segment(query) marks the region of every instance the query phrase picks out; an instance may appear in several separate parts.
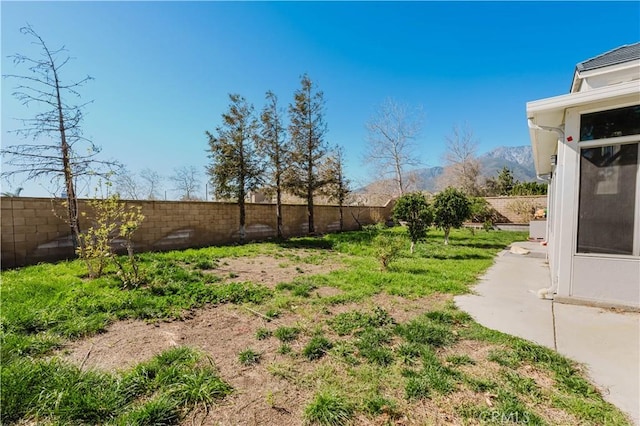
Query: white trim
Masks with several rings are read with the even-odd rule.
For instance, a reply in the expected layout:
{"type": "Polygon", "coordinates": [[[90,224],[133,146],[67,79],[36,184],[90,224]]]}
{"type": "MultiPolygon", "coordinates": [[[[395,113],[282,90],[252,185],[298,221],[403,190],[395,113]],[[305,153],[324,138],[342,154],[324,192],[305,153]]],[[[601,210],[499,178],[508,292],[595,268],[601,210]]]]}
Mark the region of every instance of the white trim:
{"type": "Polygon", "coordinates": [[[638,141],[637,164],[636,188],[635,195],[636,195],[635,212],[634,241],[633,244],[632,252],[636,257],[640,257],[640,141],[638,141]]]}
{"type": "MultiPolygon", "coordinates": [[[[526,103],[527,114],[528,118],[534,119],[535,113],[543,113],[545,114],[552,113],[556,110],[563,110],[567,108],[580,106],[580,105],[598,102],[603,100],[610,101],[617,97],[619,97],[637,94],[640,102],[640,80],[633,80],[635,81],[626,82],[586,91],[573,93],[539,100],[526,103]]],[[[539,125],[543,125],[546,123],[535,123],[539,125]]]]}
{"type": "MultiPolygon", "coordinates": [[[[591,108],[586,109],[580,109],[580,115],[595,113],[600,112],[609,111],[613,109],[619,109],[634,106],[640,105],[640,91],[638,99],[633,99],[626,102],[617,102],[614,107],[609,103],[604,104],[602,102],[596,105],[591,108]]],[[[639,91],[640,89],[640,80],[639,82],[639,91]]]]}
{"type": "Polygon", "coordinates": [[[619,145],[631,143],[636,143],[640,141],[638,140],[639,136],[638,133],[633,135],[630,135],[611,138],[607,138],[597,139],[585,141],[579,141],[578,144],[580,148],[584,148],[604,146],[615,145],[619,145]],[[601,143],[606,140],[605,144],[601,143]]]}
{"type": "Polygon", "coordinates": [[[623,71],[628,69],[640,67],[640,59],[637,59],[618,64],[582,71],[578,71],[578,78],[584,79],[595,76],[607,74],[614,73],[618,71],[623,71]]]}

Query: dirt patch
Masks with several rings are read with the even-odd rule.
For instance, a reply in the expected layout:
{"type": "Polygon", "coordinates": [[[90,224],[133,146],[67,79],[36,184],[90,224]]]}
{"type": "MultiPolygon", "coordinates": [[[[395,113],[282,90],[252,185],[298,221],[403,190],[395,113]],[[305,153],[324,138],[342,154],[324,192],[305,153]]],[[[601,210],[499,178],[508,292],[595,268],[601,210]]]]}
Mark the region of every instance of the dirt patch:
{"type": "Polygon", "coordinates": [[[338,258],[313,259],[313,263],[305,261],[305,255],[296,255],[299,260],[294,262],[287,258],[278,258],[270,256],[261,255],[249,258],[245,257],[239,258],[223,258],[219,260],[219,266],[215,269],[205,271],[221,278],[225,282],[244,282],[248,281],[262,284],[273,289],[279,282],[289,282],[299,276],[321,274],[340,269],[344,266],[338,258]]]}
{"type": "Polygon", "coordinates": [[[331,306],[327,308],[331,315],[357,310],[358,311],[370,311],[377,307],[384,308],[396,322],[401,323],[408,321],[426,312],[442,308],[448,301],[453,300],[451,295],[437,293],[432,295],[413,299],[407,299],[399,296],[391,295],[384,293],[380,293],[371,297],[364,301],[331,306]]]}
{"type": "MultiPolygon", "coordinates": [[[[106,332],[86,340],[73,343],[64,349],[66,359],[86,369],[114,371],[130,368],[172,347],[183,345],[199,349],[208,355],[218,369],[222,378],[234,387],[235,392],[210,411],[204,424],[297,424],[302,417],[301,408],[310,397],[304,389],[293,386],[288,382],[269,373],[266,367],[275,362],[284,362],[291,358],[277,353],[280,343],[274,338],[259,341],[256,337],[256,329],[269,325],[266,320],[238,307],[225,305],[199,310],[189,320],[150,324],[140,321],[125,321],[113,324],[106,332]],[[260,364],[248,367],[242,366],[238,360],[238,354],[249,347],[262,355],[260,364]]],[[[293,316],[279,318],[279,324],[293,324],[297,319],[293,316]]],[[[204,412],[198,411],[191,414],[191,420],[201,423],[204,412]]]]}
{"type": "MultiPolygon", "coordinates": [[[[172,347],[187,346],[200,350],[209,357],[219,371],[221,378],[234,387],[234,393],[206,411],[201,407],[191,412],[183,421],[182,425],[302,425],[304,408],[323,380],[334,380],[339,388],[355,372],[343,362],[330,355],[311,363],[300,354],[318,326],[324,326],[325,335],[334,343],[343,339],[326,326],[326,320],[340,313],[352,311],[371,311],[377,307],[384,308],[397,323],[405,323],[426,312],[444,308],[452,301],[450,294],[438,294],[412,299],[381,293],[357,302],[333,305],[316,302],[320,299],[339,295],[343,292],[337,288],[322,286],[311,291],[308,301],[290,306],[275,319],[270,320],[259,312],[248,307],[230,305],[210,306],[194,311],[183,320],[152,323],[131,320],[114,323],[103,333],[88,339],[71,343],[61,351],[62,357],[84,369],[93,369],[112,372],[128,369],[172,347]],[[281,342],[273,336],[260,340],[255,336],[258,329],[265,328],[273,332],[278,326],[294,326],[301,328],[302,334],[291,344],[292,354],[280,354],[281,342]],[[260,363],[244,367],[238,360],[239,353],[250,348],[261,355],[260,363]]],[[[352,424],[373,425],[474,424],[474,419],[461,419],[455,409],[462,403],[491,408],[495,396],[461,387],[450,395],[415,401],[406,399],[403,384],[397,383],[380,383],[380,391],[397,402],[397,412],[404,414],[392,418],[385,414],[372,418],[359,412],[352,424]]],[[[252,282],[272,288],[281,282],[289,282],[299,276],[326,273],[344,266],[337,256],[304,259],[304,253],[296,253],[293,258],[289,256],[278,257],[263,255],[250,258],[221,258],[217,268],[206,272],[216,274],[225,282],[252,282]]],[[[448,355],[468,355],[475,363],[456,367],[464,374],[489,381],[500,374],[501,366],[487,360],[489,352],[497,346],[482,342],[463,340],[442,350],[440,354],[444,360],[448,355]]],[[[524,366],[520,373],[535,380],[542,389],[552,388],[553,382],[543,371],[524,366]]],[[[562,411],[547,409],[545,417],[553,422],[573,420],[562,411]]]]}

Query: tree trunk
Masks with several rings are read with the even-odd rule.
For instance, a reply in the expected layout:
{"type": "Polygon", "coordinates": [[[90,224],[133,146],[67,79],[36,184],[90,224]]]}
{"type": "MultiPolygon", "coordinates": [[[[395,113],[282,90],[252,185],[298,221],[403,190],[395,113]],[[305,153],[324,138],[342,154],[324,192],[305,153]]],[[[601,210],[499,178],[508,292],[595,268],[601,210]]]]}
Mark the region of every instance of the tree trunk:
{"type": "Polygon", "coordinates": [[[276,190],[276,217],[277,221],[276,226],[277,238],[282,240],[283,236],[283,227],[282,210],[281,199],[282,193],[281,195],[280,179],[278,175],[277,179],[276,190]]]}
{"type": "Polygon", "coordinates": [[[73,171],[71,167],[69,152],[69,146],[66,137],[66,131],[63,111],[63,107],[61,99],[59,82],[56,69],[52,66],[53,70],[56,93],[56,103],[58,115],[58,124],[61,140],[61,146],[63,166],[64,173],[65,187],[67,198],[67,208],[68,220],[71,232],[74,251],[75,252],[79,246],[80,242],[80,232],[78,208],[78,204],[73,181],[73,171]]]}
{"type": "Polygon", "coordinates": [[[450,229],[448,226],[444,231],[445,235],[444,244],[447,245],[449,244],[449,237],[450,229]]]}
{"type": "Polygon", "coordinates": [[[307,195],[307,199],[308,203],[307,202],[308,214],[308,232],[311,236],[315,234],[314,219],[314,212],[313,191],[309,190],[307,195]]]}
{"type": "Polygon", "coordinates": [[[245,203],[244,197],[241,198],[239,198],[238,203],[240,211],[239,217],[240,223],[239,234],[240,242],[244,244],[246,236],[245,224],[246,220],[245,203]]]}
{"type": "Polygon", "coordinates": [[[411,241],[410,252],[412,255],[414,252],[415,246],[415,242],[413,241],[411,241]]]}

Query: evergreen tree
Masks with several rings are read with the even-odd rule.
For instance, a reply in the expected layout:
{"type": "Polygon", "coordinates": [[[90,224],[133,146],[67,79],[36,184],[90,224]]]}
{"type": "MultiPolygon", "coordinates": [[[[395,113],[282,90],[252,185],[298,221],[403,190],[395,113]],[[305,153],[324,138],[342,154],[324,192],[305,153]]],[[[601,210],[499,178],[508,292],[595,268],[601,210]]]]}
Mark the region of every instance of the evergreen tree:
{"type": "Polygon", "coordinates": [[[322,178],[327,184],[322,190],[322,194],[328,197],[330,201],[338,203],[339,211],[339,223],[340,231],[342,231],[344,226],[343,211],[343,207],[346,200],[351,191],[349,187],[350,181],[345,177],[344,170],[344,149],[338,145],[327,157],[322,167],[322,178]]]}
{"type": "Polygon", "coordinates": [[[319,168],[320,163],[327,151],[324,136],[326,132],[326,125],[324,121],[324,99],[322,91],[318,91],[309,77],[305,74],[301,78],[301,87],[294,93],[294,102],[288,106],[290,119],[289,132],[292,146],[290,165],[287,169],[284,178],[285,187],[293,194],[306,200],[307,204],[308,224],[308,233],[315,234],[314,215],[314,194],[327,183],[320,177],[319,168]]]}
{"type": "Polygon", "coordinates": [[[261,182],[264,168],[256,152],[254,144],[257,135],[258,123],[253,114],[253,106],[247,103],[244,97],[237,94],[229,94],[230,103],[228,112],[222,114],[223,121],[222,125],[216,128],[217,137],[207,131],[206,134],[209,140],[211,164],[208,168],[208,172],[216,197],[234,199],[239,206],[240,222],[240,240],[244,241],[246,235],[245,226],[245,201],[248,191],[256,189],[261,182]]]}
{"type": "Polygon", "coordinates": [[[511,195],[511,191],[517,183],[514,178],[513,174],[511,170],[505,166],[500,172],[497,177],[497,181],[496,183],[498,195],[504,196],[511,195]]]}
{"type": "Polygon", "coordinates": [[[278,100],[276,95],[269,90],[266,94],[267,103],[261,114],[261,130],[257,139],[257,146],[259,153],[267,159],[267,165],[270,175],[270,187],[275,191],[276,199],[276,219],[277,237],[282,239],[283,233],[282,205],[283,176],[285,169],[289,163],[289,145],[286,139],[286,130],[283,125],[282,120],[282,113],[278,106],[278,100]]]}

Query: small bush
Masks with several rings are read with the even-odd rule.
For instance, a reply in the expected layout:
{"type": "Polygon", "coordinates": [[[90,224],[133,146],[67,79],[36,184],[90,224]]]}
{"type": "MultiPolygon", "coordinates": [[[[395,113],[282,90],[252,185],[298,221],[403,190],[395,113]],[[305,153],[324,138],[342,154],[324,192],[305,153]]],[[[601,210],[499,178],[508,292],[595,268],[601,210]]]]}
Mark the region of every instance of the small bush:
{"type": "Polygon", "coordinates": [[[387,270],[391,262],[397,259],[404,248],[405,243],[399,237],[386,234],[380,234],[374,238],[373,242],[374,250],[383,270],[387,270]]]}

